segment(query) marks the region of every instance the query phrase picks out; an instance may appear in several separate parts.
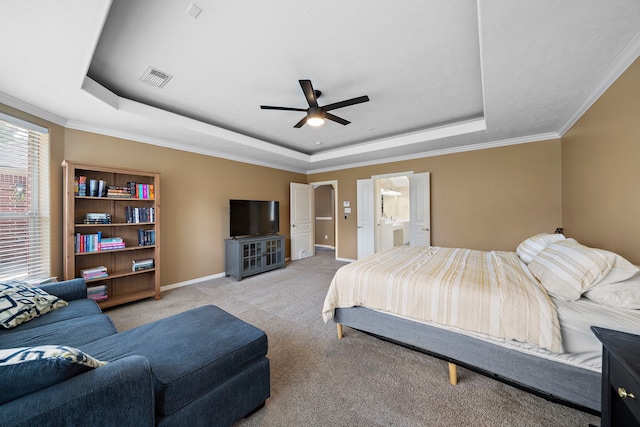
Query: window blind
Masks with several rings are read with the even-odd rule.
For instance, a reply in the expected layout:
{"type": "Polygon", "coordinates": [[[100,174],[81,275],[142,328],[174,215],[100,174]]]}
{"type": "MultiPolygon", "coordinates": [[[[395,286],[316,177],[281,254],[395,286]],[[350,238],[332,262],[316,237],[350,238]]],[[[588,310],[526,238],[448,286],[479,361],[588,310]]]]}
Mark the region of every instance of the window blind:
{"type": "Polygon", "coordinates": [[[40,280],[50,276],[50,224],[49,181],[49,143],[48,130],[34,124],[0,113],[0,280],[16,279],[21,280],[40,280]]]}

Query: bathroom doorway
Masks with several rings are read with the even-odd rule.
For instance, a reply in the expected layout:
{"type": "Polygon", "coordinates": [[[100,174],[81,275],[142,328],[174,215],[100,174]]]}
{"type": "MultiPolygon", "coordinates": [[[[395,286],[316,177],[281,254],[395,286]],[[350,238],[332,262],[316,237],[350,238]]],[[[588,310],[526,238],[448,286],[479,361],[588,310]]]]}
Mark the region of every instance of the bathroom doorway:
{"type": "Polygon", "coordinates": [[[410,189],[409,178],[405,175],[388,177],[378,178],[374,180],[374,193],[376,234],[375,238],[376,252],[388,249],[395,246],[409,245],[410,230],[409,226],[410,222],[410,189]]]}

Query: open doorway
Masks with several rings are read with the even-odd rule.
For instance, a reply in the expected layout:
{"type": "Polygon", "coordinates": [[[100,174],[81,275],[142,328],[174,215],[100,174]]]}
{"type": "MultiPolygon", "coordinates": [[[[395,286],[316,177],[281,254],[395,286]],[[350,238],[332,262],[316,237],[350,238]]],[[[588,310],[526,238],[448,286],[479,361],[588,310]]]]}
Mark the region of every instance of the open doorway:
{"type": "Polygon", "coordinates": [[[401,175],[374,179],[375,227],[376,232],[375,239],[375,251],[378,252],[396,246],[408,245],[410,233],[410,189],[409,178],[405,175],[401,175]]]}
{"type": "Polygon", "coordinates": [[[316,182],[310,184],[314,187],[315,207],[315,229],[314,242],[316,251],[332,251],[336,260],[338,252],[338,187],[337,181],[333,180],[332,181],[316,182]]]}
{"type": "Polygon", "coordinates": [[[406,244],[406,231],[409,245],[429,246],[431,241],[430,220],[430,172],[420,173],[407,172],[401,173],[373,176],[369,179],[357,179],[357,230],[358,260],[385,249],[406,244]],[[404,179],[408,179],[408,200],[404,196],[404,179]],[[393,200],[383,196],[383,190],[386,195],[394,196],[393,200]],[[409,211],[408,218],[404,215],[409,211]],[[402,185],[403,191],[398,190],[402,185]]]}

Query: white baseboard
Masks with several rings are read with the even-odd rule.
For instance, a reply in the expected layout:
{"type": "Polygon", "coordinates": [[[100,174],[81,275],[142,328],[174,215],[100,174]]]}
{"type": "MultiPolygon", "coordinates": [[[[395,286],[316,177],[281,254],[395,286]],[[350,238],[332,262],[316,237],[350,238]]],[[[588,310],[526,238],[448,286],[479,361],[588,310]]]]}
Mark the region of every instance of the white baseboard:
{"type": "Polygon", "coordinates": [[[318,248],[325,248],[333,250],[335,250],[335,247],[330,245],[315,244],[314,246],[318,248]]]}
{"type": "Polygon", "coordinates": [[[195,284],[200,283],[204,281],[218,278],[225,277],[225,272],[190,280],[169,285],[161,286],[161,291],[164,291],[181,287],[195,284]]]}

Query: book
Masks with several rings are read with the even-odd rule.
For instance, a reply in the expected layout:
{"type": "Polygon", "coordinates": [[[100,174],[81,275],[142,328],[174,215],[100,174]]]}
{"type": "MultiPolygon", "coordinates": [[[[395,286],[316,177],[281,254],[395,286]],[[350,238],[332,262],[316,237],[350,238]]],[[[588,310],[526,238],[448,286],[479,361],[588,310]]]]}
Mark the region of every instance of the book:
{"type": "MultiPolygon", "coordinates": [[[[102,302],[108,299],[107,289],[107,285],[103,284],[98,284],[87,286],[87,297],[92,299],[97,302],[102,302]]],[[[99,281],[95,283],[100,283],[99,281]]]]}
{"type": "Polygon", "coordinates": [[[155,245],[155,230],[152,230],[138,229],[138,246],[150,246],[155,245]]]}
{"type": "Polygon", "coordinates": [[[107,185],[105,180],[99,180],[98,183],[98,197],[106,197],[107,195],[107,185]]]}
{"type": "Polygon", "coordinates": [[[106,277],[108,276],[107,268],[104,266],[97,266],[99,267],[94,267],[86,269],[81,269],[80,271],[81,277],[87,280],[106,277]]]}
{"type": "Polygon", "coordinates": [[[111,237],[107,238],[102,238],[100,244],[101,250],[108,250],[121,249],[125,248],[125,243],[123,238],[119,237],[111,237]]]}
{"type": "Polygon", "coordinates": [[[137,190],[136,192],[137,187],[136,182],[133,182],[131,181],[126,183],[129,188],[129,192],[132,198],[136,198],[137,196],[137,190]]]}
{"type": "Polygon", "coordinates": [[[128,186],[108,186],[107,191],[107,197],[114,198],[131,198],[131,194],[130,189],[128,186]]]}
{"type": "Polygon", "coordinates": [[[79,176],[78,179],[78,196],[85,196],[87,195],[86,190],[87,190],[86,185],[87,177],[85,176],[79,176]]]}
{"type": "Polygon", "coordinates": [[[98,197],[98,193],[99,189],[98,185],[98,181],[94,179],[90,179],[89,182],[89,196],[94,197],[98,197]]]}
{"type": "Polygon", "coordinates": [[[154,260],[153,258],[147,258],[149,259],[136,260],[132,260],[132,271],[138,271],[147,269],[151,269],[155,267],[154,260]]]}
{"type": "Polygon", "coordinates": [[[112,222],[111,215],[107,213],[86,213],[85,216],[84,223],[87,224],[111,224],[112,222]]]}

